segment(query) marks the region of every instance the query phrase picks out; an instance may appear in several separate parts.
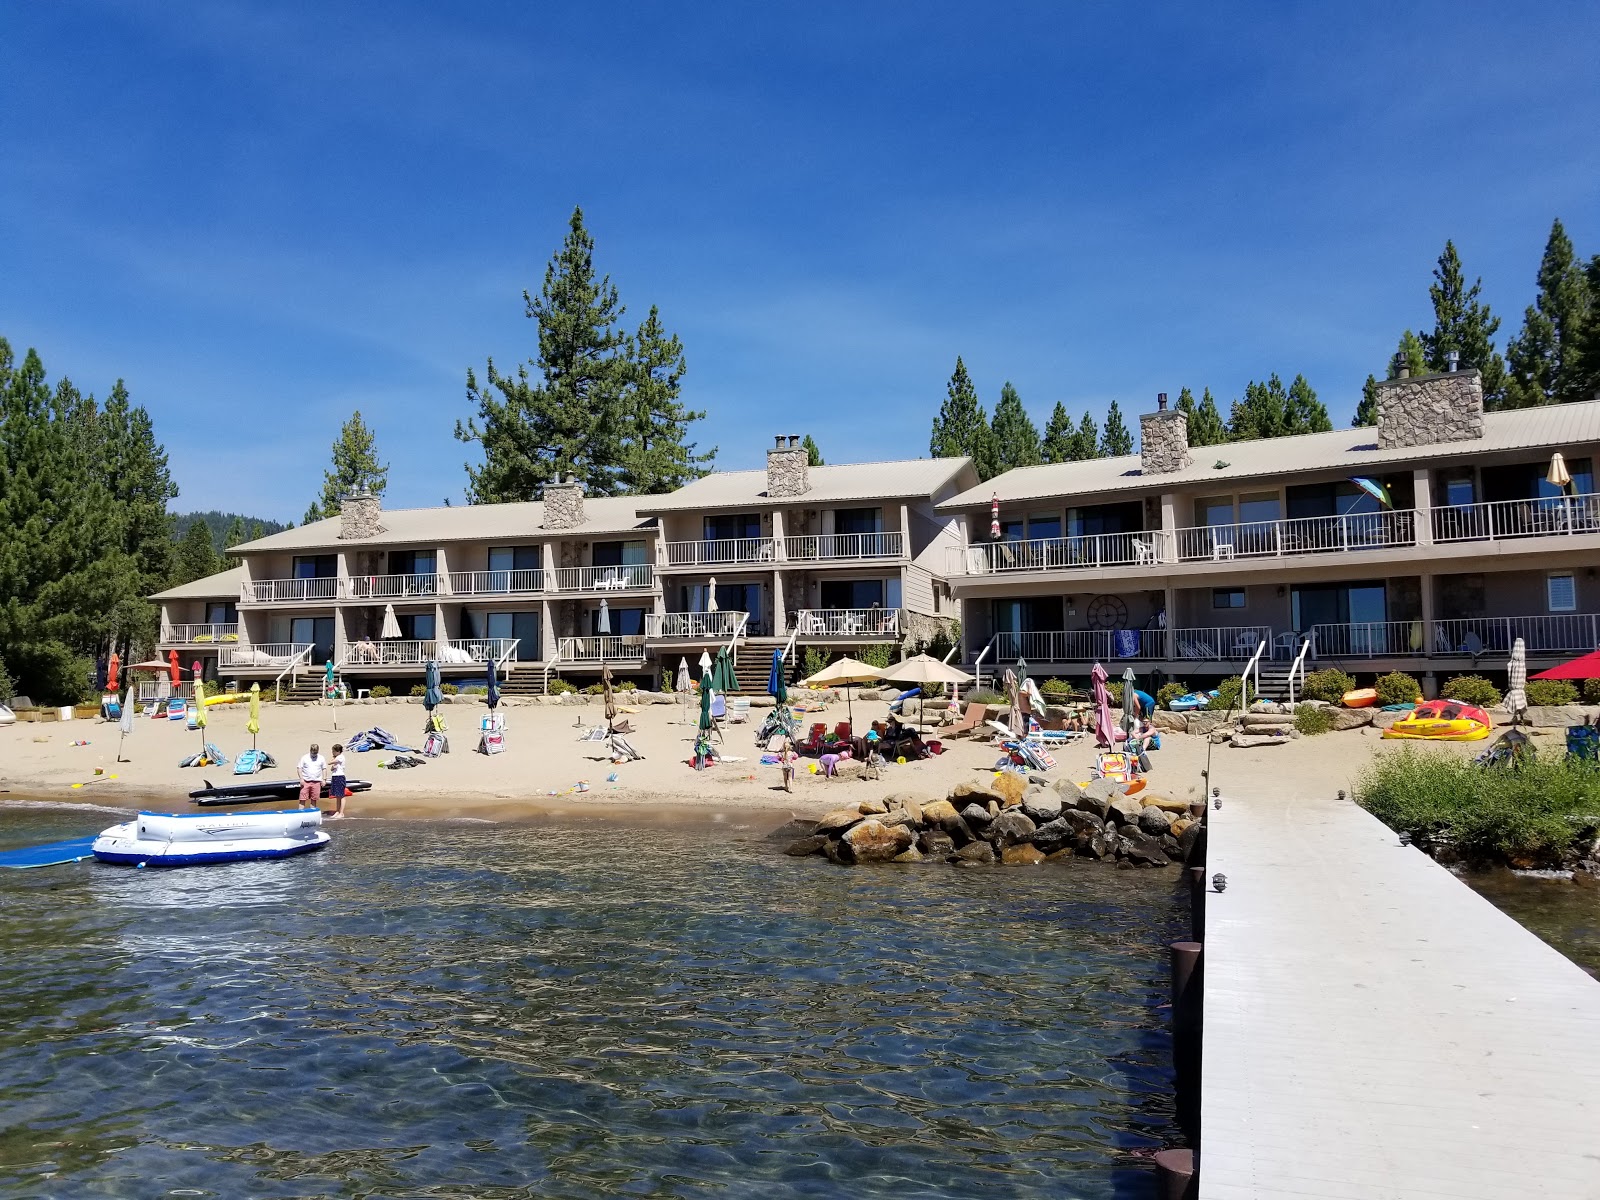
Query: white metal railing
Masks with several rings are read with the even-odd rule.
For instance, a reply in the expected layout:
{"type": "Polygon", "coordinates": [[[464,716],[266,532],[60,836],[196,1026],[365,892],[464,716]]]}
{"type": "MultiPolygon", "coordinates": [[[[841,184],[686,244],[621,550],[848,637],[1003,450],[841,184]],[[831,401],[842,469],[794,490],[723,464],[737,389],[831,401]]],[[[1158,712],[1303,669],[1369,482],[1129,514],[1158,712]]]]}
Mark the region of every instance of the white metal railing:
{"type": "Polygon", "coordinates": [[[1178,561],[1228,561],[1232,559],[1346,552],[1385,547],[1415,545],[1417,512],[1407,509],[1182,528],[1175,531],[1178,561]]]}
{"type": "Polygon", "coordinates": [[[1423,621],[1410,621],[1384,621],[1318,624],[1311,627],[1310,636],[1315,654],[1321,658],[1422,656],[1428,645],[1423,621]]]}
{"type": "Polygon", "coordinates": [[[974,688],[983,688],[983,677],[982,664],[994,649],[995,639],[991,638],[975,658],[972,673],[974,677],[974,688]]]}
{"type": "Polygon", "coordinates": [[[237,670],[244,669],[270,670],[292,665],[296,659],[308,659],[314,647],[313,643],[264,643],[250,644],[240,643],[222,647],[219,656],[219,667],[237,670]]]}
{"type": "Polygon", "coordinates": [[[775,540],[767,537],[727,538],[696,541],[677,541],[665,543],[666,563],[671,566],[700,565],[713,566],[772,562],[775,557],[775,540]]]}
{"type": "Polygon", "coordinates": [[[1486,502],[1436,507],[1432,509],[1433,537],[1436,542],[1484,540],[1491,541],[1600,532],[1600,494],[1581,494],[1572,496],[1535,498],[1523,500],[1486,502]]]}
{"type": "Polygon", "coordinates": [[[903,535],[899,530],[886,532],[787,536],[785,540],[785,554],[790,561],[802,561],[899,558],[903,554],[903,535]]]}
{"type": "Polygon", "coordinates": [[[1042,571],[1154,565],[1172,560],[1170,536],[1158,530],[985,542],[947,551],[947,566],[951,573],[974,575],[1020,571],[1042,571]]]}
{"type": "Polygon", "coordinates": [[[1261,692],[1259,663],[1269,644],[1268,640],[1263,640],[1258,645],[1241,673],[1241,681],[1239,711],[1248,711],[1249,703],[1248,698],[1253,675],[1256,694],[1259,696],[1261,692]]]}
{"type": "Polygon", "coordinates": [[[441,577],[433,573],[423,574],[377,575],[352,576],[347,581],[347,596],[358,599],[381,600],[397,600],[418,597],[432,597],[441,594],[441,577]]]}
{"type": "Polygon", "coordinates": [[[339,665],[349,667],[421,667],[431,658],[435,658],[437,642],[433,639],[385,639],[376,641],[366,639],[349,644],[339,665]]]}
{"type": "Polygon", "coordinates": [[[646,590],[651,588],[654,582],[653,567],[648,564],[624,564],[618,565],[592,567],[561,567],[554,570],[554,589],[560,591],[591,591],[646,590]]]}
{"type": "Polygon", "coordinates": [[[464,653],[472,664],[483,666],[493,663],[499,668],[515,651],[520,639],[512,638],[484,638],[480,639],[451,639],[439,645],[441,666],[462,665],[461,657],[464,653]],[[447,657],[454,661],[450,662],[442,661],[447,657]]]}
{"type": "Polygon", "coordinates": [[[236,642],[239,636],[239,627],[237,623],[181,623],[164,626],[160,638],[160,644],[167,645],[236,642]]]}
{"type": "Polygon", "coordinates": [[[1165,657],[1166,630],[1093,630],[1004,632],[996,633],[991,643],[996,661],[1024,659],[1031,663],[1157,659],[1165,657]]]}
{"type": "Polygon", "coordinates": [[[1296,682],[1298,678],[1300,688],[1303,689],[1306,675],[1306,661],[1314,645],[1313,640],[1309,637],[1302,637],[1300,641],[1298,652],[1291,665],[1285,680],[1289,705],[1293,707],[1296,701],[1296,682]]]}
{"type": "Polygon", "coordinates": [[[645,614],[645,638],[650,639],[682,639],[687,640],[706,639],[719,640],[730,635],[747,621],[748,613],[731,610],[713,612],[651,613],[645,614]]]}
{"type": "Polygon", "coordinates": [[[1272,640],[1272,629],[1266,626],[1249,626],[1245,627],[1197,627],[1175,628],[1168,630],[1174,659],[1199,660],[1243,660],[1249,657],[1259,643],[1272,640]]]}
{"type": "Polygon", "coordinates": [[[297,602],[335,600],[345,594],[342,585],[345,581],[335,577],[268,579],[246,581],[241,586],[241,602],[248,603],[297,602]]]}
{"type": "Polygon", "coordinates": [[[798,611],[791,616],[794,628],[801,636],[846,637],[890,637],[899,635],[901,625],[899,608],[868,608],[864,609],[811,609],[798,611]]]}
{"type": "Polygon", "coordinates": [[[135,699],[137,703],[144,703],[175,696],[186,699],[191,699],[193,695],[193,682],[182,682],[174,688],[166,675],[156,679],[140,679],[135,684],[135,699]]]}
{"type": "Polygon", "coordinates": [[[544,589],[544,572],[540,569],[505,569],[497,570],[449,572],[449,592],[456,596],[501,595],[541,593],[544,589]]]}
{"type": "Polygon", "coordinates": [[[273,689],[273,696],[281,702],[283,682],[286,677],[292,677],[297,678],[301,669],[310,665],[311,656],[315,646],[311,644],[306,644],[302,652],[292,658],[274,678],[273,689]]]}
{"type": "Polygon", "coordinates": [[[587,637],[569,637],[561,639],[558,655],[561,661],[578,663],[633,662],[643,660],[645,638],[641,635],[602,635],[587,637]]]}

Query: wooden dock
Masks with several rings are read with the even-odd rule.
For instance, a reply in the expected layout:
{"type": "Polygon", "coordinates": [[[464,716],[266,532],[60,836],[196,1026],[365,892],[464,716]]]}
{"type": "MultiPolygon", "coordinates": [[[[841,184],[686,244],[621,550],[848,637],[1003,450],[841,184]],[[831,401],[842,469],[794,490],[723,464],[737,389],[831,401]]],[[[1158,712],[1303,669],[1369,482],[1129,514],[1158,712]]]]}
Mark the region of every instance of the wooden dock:
{"type": "Polygon", "coordinates": [[[1223,872],[1227,889],[1206,894],[1201,1154],[1198,1173],[1200,1200],[1256,1200],[1313,1197],[1335,1200],[1529,1200],[1600,1199],[1600,984],[1349,801],[1226,797],[1210,814],[1207,876],[1223,872]]]}

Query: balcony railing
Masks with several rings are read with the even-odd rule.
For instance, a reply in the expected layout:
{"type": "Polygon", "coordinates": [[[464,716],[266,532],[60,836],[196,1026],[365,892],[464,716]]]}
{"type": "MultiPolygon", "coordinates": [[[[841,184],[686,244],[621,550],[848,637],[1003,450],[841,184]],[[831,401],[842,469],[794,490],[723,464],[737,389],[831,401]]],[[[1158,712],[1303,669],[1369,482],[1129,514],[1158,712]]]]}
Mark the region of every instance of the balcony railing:
{"type": "Polygon", "coordinates": [[[790,561],[861,560],[898,558],[902,556],[904,541],[902,533],[898,531],[887,532],[788,536],[785,540],[785,554],[790,561]]]}
{"type": "Polygon", "coordinates": [[[1487,654],[1498,657],[1509,654],[1516,639],[1521,637],[1528,653],[1582,653],[1600,646],[1600,615],[1572,613],[1523,616],[1441,619],[1426,624],[1420,620],[1320,625],[1313,627],[1313,653],[1323,657],[1476,657],[1487,654]]]}
{"type": "Polygon", "coordinates": [[[314,648],[312,643],[257,643],[226,646],[221,650],[219,666],[224,669],[265,670],[281,671],[307,655],[314,648]]]}
{"type": "Polygon", "coordinates": [[[627,663],[643,661],[644,655],[644,635],[603,635],[587,637],[569,637],[559,640],[559,658],[564,663],[599,663],[620,662],[627,663]]]}
{"type": "Polygon", "coordinates": [[[991,655],[998,667],[1020,658],[1031,662],[1081,662],[1163,658],[1166,630],[1080,630],[1062,631],[1002,632],[995,635],[991,655]]]}
{"type": "Polygon", "coordinates": [[[1273,633],[1270,627],[1258,626],[1240,627],[1194,627],[1174,628],[1167,631],[1175,659],[1206,661],[1247,661],[1255,652],[1262,641],[1273,642],[1273,633]]]}
{"type": "Polygon", "coordinates": [[[1436,507],[1432,510],[1433,534],[1435,542],[1494,541],[1537,537],[1600,533],[1600,495],[1582,494],[1574,496],[1488,502],[1436,507]]]}
{"type": "Polygon", "coordinates": [[[1171,560],[1169,536],[1159,531],[1070,536],[1038,539],[979,543],[951,551],[949,567],[952,572],[974,575],[1020,571],[1040,571],[1150,565],[1171,560]]]}
{"type": "Polygon", "coordinates": [[[380,575],[353,576],[347,580],[347,595],[354,599],[386,601],[433,597],[441,593],[441,577],[435,573],[422,574],[380,575]]]}
{"type": "Polygon", "coordinates": [[[449,577],[449,590],[455,596],[480,596],[536,594],[544,591],[544,572],[540,569],[503,569],[497,570],[450,572],[449,577]]]}
{"type": "Polygon", "coordinates": [[[651,613],[645,615],[645,637],[649,639],[718,641],[730,637],[749,614],[742,611],[717,611],[719,612],[651,613]]]}
{"type": "Polygon", "coordinates": [[[443,670],[503,662],[516,648],[519,639],[406,639],[362,640],[348,645],[340,665],[348,668],[423,667],[431,659],[443,670]]]}
{"type": "Polygon", "coordinates": [[[883,638],[898,637],[901,626],[901,614],[899,608],[867,608],[863,609],[823,609],[803,610],[791,615],[791,628],[800,637],[883,638]]]}
{"type": "Polygon", "coordinates": [[[341,578],[329,577],[273,579],[246,581],[241,588],[241,602],[250,603],[325,601],[335,600],[344,594],[341,578]]]}
{"type": "Polygon", "coordinates": [[[1349,552],[1415,544],[1416,518],[1415,510],[1386,510],[1381,512],[1299,518],[1176,529],[1176,548],[1179,561],[1231,561],[1235,559],[1349,552]]]}
{"type": "Polygon", "coordinates": [[[665,544],[666,563],[671,566],[701,565],[710,566],[771,563],[775,556],[775,541],[771,538],[712,539],[699,541],[674,541],[665,544]]]}
{"type": "Polygon", "coordinates": [[[169,645],[223,643],[237,642],[239,635],[238,623],[181,623],[166,626],[160,637],[160,644],[169,645]]]}
{"type": "Polygon", "coordinates": [[[585,567],[563,567],[554,569],[554,590],[570,592],[636,590],[650,590],[654,585],[653,567],[648,564],[625,564],[620,565],[585,567]]]}

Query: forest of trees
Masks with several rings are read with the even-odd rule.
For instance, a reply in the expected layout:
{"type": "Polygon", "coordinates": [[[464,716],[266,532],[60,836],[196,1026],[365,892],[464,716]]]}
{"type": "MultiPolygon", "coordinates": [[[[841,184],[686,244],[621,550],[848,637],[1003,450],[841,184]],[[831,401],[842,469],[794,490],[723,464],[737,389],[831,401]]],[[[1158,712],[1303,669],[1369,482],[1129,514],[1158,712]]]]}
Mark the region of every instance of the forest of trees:
{"type": "Polygon", "coordinates": [[[579,208],[573,211],[566,240],[548,264],[541,294],[523,293],[526,315],[537,323],[537,356],[505,375],[489,359],[482,386],[470,368],[466,375],[467,398],[476,411],[465,423],[456,422],[455,438],[482,446],[483,463],[467,465],[469,502],[525,501],[537,498],[544,484],[558,477],[580,478],[591,496],[666,493],[708,473],[717,449],[702,453],[687,438],[689,426],[705,416],[679,402],[686,365],[680,340],[665,329],[656,306],[632,333],[620,324],[626,311],[609,276],[595,277],[594,244],[579,208]]]}

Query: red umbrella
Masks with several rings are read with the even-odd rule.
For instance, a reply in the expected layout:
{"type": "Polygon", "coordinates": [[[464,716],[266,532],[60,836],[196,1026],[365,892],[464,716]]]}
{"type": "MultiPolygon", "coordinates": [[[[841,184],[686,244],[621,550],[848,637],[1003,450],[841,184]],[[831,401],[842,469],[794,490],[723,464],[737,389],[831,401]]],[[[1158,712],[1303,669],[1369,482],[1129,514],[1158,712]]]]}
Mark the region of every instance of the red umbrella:
{"type": "Polygon", "coordinates": [[[118,691],[118,682],[120,663],[119,655],[114,651],[110,654],[108,669],[107,690],[114,693],[118,691]]]}
{"type": "Polygon", "coordinates": [[[176,688],[180,681],[180,676],[181,670],[179,664],[179,657],[177,649],[171,649],[168,656],[170,680],[172,686],[176,688]]]}
{"type": "Polygon", "coordinates": [[[1600,678],[1600,649],[1531,676],[1532,679],[1551,679],[1578,680],[1594,678],[1600,678]]]}

